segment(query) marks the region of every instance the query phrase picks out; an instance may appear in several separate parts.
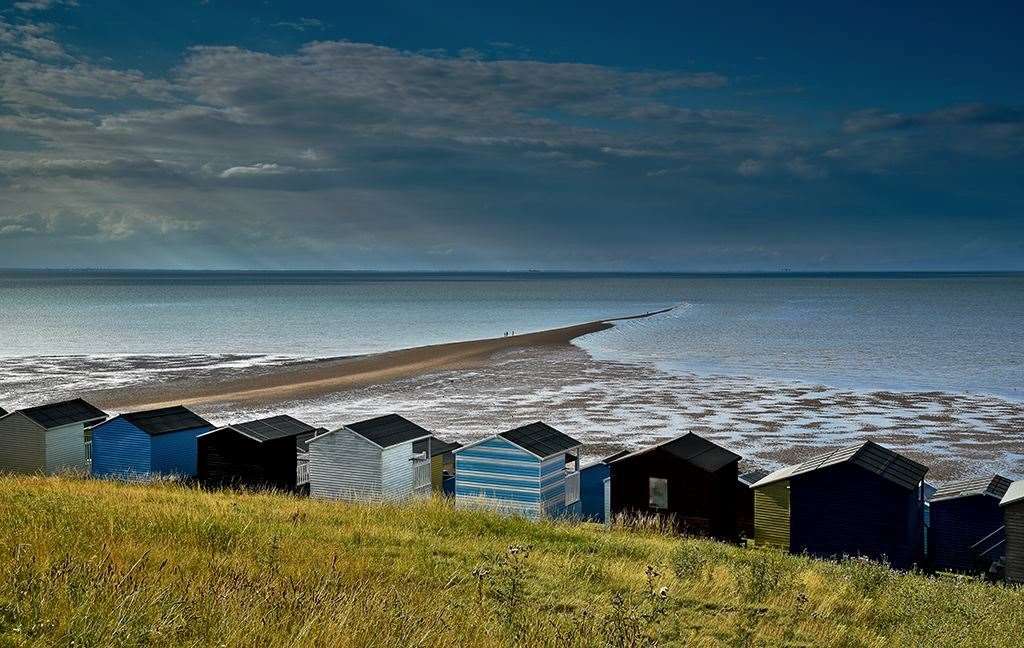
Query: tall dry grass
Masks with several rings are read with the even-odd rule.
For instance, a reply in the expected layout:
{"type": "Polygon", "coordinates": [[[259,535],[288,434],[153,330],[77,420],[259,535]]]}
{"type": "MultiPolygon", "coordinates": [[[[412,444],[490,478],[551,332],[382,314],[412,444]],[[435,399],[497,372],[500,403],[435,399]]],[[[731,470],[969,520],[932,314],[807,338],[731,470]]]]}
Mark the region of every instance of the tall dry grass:
{"type": "Polygon", "coordinates": [[[318,502],[285,495],[207,492],[176,485],[127,485],[77,478],[0,478],[0,646],[655,646],[1022,646],[1024,592],[965,580],[940,580],[893,572],[877,564],[854,561],[837,564],[666,535],[654,529],[616,529],[500,517],[482,512],[455,510],[441,499],[401,505],[318,502]]]}

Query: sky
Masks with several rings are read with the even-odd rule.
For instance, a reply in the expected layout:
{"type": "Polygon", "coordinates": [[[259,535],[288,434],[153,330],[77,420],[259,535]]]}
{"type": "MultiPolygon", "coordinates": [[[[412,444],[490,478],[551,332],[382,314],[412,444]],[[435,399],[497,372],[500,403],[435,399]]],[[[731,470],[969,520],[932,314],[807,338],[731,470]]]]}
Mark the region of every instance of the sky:
{"type": "Polygon", "coordinates": [[[1024,40],[1019,37],[1024,11],[1020,3],[790,3],[772,8],[759,3],[521,3],[483,9],[475,2],[343,2],[187,0],[160,3],[95,0],[0,0],[0,268],[69,268],[682,271],[1024,270],[1024,40]]]}

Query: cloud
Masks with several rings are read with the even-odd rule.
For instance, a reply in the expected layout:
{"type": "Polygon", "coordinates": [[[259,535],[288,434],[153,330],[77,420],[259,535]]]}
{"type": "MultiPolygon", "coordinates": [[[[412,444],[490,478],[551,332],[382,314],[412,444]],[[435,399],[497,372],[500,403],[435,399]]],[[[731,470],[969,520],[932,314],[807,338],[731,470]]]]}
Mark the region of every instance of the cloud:
{"type": "Polygon", "coordinates": [[[848,133],[859,134],[934,126],[963,126],[1020,125],[1024,124],[1024,106],[1003,106],[974,103],[956,105],[919,113],[909,113],[887,112],[877,109],[860,111],[849,116],[843,121],[843,130],[848,133]]]}
{"type": "Polygon", "coordinates": [[[246,166],[237,166],[226,169],[218,175],[223,178],[270,175],[278,175],[299,172],[294,167],[282,166],[275,163],[257,163],[257,164],[246,166]]]}
{"type": "Polygon", "coordinates": [[[78,7],[78,0],[24,0],[13,3],[15,9],[25,12],[40,11],[45,11],[59,6],[78,7]]]}
{"type": "Polygon", "coordinates": [[[325,29],[328,25],[319,19],[311,18],[300,18],[295,21],[285,21],[274,23],[270,26],[276,27],[280,27],[292,29],[300,32],[312,29],[325,29]]]}

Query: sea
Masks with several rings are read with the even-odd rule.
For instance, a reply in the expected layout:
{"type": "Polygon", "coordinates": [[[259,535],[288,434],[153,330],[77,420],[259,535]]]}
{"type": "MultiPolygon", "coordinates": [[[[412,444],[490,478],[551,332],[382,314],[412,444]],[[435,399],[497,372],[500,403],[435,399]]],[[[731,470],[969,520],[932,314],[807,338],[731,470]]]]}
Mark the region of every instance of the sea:
{"type": "MultiPolygon", "coordinates": [[[[260,369],[312,359],[357,355],[444,342],[502,336],[671,308],[664,314],[618,322],[614,328],[580,338],[568,349],[524,349],[507,352],[485,368],[433,374],[276,407],[325,427],[388,411],[411,413],[457,440],[469,440],[516,421],[538,418],[556,422],[588,443],[594,456],[614,448],[636,446],[691,429],[747,450],[756,465],[774,466],[815,449],[870,436],[941,464],[940,474],[983,473],[991,468],[1020,476],[1024,466],[1024,273],[639,274],[507,273],[60,271],[0,270],[0,407],[11,409],[101,388],[148,384],[178,377],[260,369]]],[[[242,411],[215,408],[206,414],[228,420],[272,413],[258,408],[242,411]]]]}

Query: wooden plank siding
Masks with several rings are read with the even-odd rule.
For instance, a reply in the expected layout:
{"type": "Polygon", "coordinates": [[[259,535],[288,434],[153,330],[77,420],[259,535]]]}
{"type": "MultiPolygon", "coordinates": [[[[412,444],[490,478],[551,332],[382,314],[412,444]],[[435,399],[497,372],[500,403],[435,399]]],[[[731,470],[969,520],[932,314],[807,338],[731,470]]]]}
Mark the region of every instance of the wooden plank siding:
{"type": "Polygon", "coordinates": [[[998,549],[990,553],[987,558],[981,560],[972,546],[1003,526],[1003,514],[997,498],[982,494],[970,496],[939,500],[931,503],[929,542],[931,566],[938,570],[974,573],[985,571],[993,560],[1001,558],[1004,552],[998,549]]]}
{"type": "Polygon", "coordinates": [[[1024,500],[1005,505],[1003,509],[1006,538],[1006,579],[1009,584],[1024,584],[1024,500]]]}
{"type": "Polygon", "coordinates": [[[197,475],[197,436],[211,430],[213,426],[204,426],[195,428],[160,434],[151,437],[151,474],[158,475],[168,475],[193,476],[197,475]]]}
{"type": "Polygon", "coordinates": [[[443,489],[443,481],[444,455],[437,455],[431,458],[431,484],[433,492],[441,493],[443,489]]]}
{"type": "Polygon", "coordinates": [[[45,436],[46,454],[46,471],[51,474],[67,470],[85,470],[87,466],[86,461],[84,440],[85,436],[83,423],[74,423],[67,425],[48,429],[45,436]]]}
{"type": "Polygon", "coordinates": [[[790,551],[790,515],[789,482],[784,480],[770,484],[754,490],[754,507],[755,531],[754,536],[755,544],[780,548],[786,551],[790,551]]]}
{"type": "Polygon", "coordinates": [[[92,428],[92,475],[100,477],[111,477],[129,479],[136,479],[148,476],[151,471],[151,437],[145,432],[121,417],[116,417],[92,428]]]}
{"type": "MultiPolygon", "coordinates": [[[[382,495],[384,499],[399,501],[408,499],[414,495],[415,468],[412,459],[414,455],[413,446],[413,440],[391,446],[382,450],[381,454],[382,476],[382,495]]],[[[429,494],[429,483],[427,488],[419,494],[429,494]]]]}
{"type": "Polygon", "coordinates": [[[541,504],[540,459],[501,437],[496,436],[479,443],[455,451],[456,473],[456,505],[484,507],[508,513],[520,514],[532,518],[541,517],[541,504]]]}
{"type": "Polygon", "coordinates": [[[0,471],[18,473],[33,473],[46,471],[46,450],[45,429],[20,412],[15,412],[0,418],[0,471]]]}
{"type": "Polygon", "coordinates": [[[309,462],[310,496],[322,498],[352,500],[379,500],[382,496],[381,448],[365,438],[344,428],[319,436],[309,443],[309,462]]]}

